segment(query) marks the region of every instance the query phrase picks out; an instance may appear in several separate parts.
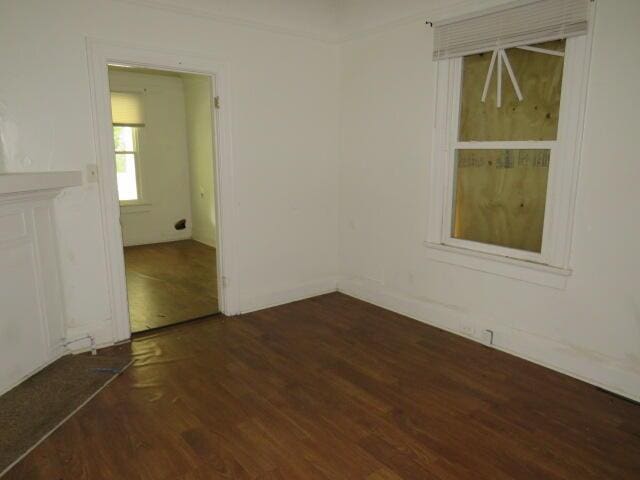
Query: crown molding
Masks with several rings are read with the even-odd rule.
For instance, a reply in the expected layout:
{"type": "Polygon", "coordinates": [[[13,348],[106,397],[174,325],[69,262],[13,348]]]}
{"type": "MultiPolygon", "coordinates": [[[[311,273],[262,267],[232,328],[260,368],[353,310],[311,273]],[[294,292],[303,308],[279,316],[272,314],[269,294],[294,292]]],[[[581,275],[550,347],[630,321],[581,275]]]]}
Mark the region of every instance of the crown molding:
{"type": "Polygon", "coordinates": [[[151,8],[177,14],[187,15],[199,18],[205,18],[212,21],[261,30],[271,33],[298,37],[325,43],[334,43],[339,35],[332,33],[323,33],[300,29],[296,29],[250,19],[239,17],[214,13],[207,10],[184,6],[165,1],[155,0],[113,0],[122,3],[151,8]]]}
{"type": "Polygon", "coordinates": [[[291,28],[241,17],[219,14],[203,9],[184,6],[165,0],[113,0],[122,3],[155,9],[172,13],[207,19],[218,22],[260,30],[271,33],[296,37],[331,44],[340,44],[373,35],[420,21],[436,21],[451,17],[469,13],[474,11],[506,3],[512,0],[438,0],[432,7],[416,13],[344,33],[340,33],[336,24],[336,32],[323,33],[300,29],[291,28]]]}

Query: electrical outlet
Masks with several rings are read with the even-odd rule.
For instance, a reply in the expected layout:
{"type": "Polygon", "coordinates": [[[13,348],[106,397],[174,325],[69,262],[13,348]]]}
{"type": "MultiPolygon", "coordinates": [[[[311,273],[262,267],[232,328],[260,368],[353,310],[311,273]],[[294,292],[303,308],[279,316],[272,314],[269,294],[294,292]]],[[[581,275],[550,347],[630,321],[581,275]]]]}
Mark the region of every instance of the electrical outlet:
{"type": "Polygon", "coordinates": [[[493,345],[494,343],[494,332],[491,330],[487,329],[482,331],[482,342],[486,345],[493,345]]]}

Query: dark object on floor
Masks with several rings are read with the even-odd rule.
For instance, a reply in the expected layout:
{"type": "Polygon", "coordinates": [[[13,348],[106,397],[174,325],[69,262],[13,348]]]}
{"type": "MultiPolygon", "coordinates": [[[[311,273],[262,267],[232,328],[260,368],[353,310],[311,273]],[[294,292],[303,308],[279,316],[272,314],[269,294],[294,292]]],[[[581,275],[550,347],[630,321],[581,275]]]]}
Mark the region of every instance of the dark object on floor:
{"type": "Polygon", "coordinates": [[[186,227],[186,220],[184,219],[182,219],[177,222],[176,222],[174,226],[175,230],[184,230],[186,227]]]}
{"type": "Polygon", "coordinates": [[[117,375],[132,361],[127,349],[117,350],[107,355],[101,354],[94,356],[89,354],[69,355],[63,357],[0,397],[0,474],[49,433],[116,375],[117,375]]]}
{"type": "Polygon", "coordinates": [[[213,480],[217,479],[344,480],[638,480],[640,476],[640,406],[618,399],[585,383],[480,344],[340,294],[332,294],[230,318],[222,316],[172,327],[134,340],[131,347],[137,362],[84,408],[10,471],[3,480],[213,480]]]}

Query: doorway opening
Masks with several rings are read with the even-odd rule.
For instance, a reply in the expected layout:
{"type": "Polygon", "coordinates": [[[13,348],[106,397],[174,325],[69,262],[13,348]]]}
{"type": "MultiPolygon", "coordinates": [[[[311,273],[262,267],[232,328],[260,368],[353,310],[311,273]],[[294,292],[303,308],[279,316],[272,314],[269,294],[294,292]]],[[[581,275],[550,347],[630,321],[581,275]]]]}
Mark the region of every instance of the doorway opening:
{"type": "Polygon", "coordinates": [[[215,168],[216,142],[214,121],[215,84],[214,76],[111,64],[107,67],[111,104],[115,173],[120,213],[130,327],[133,334],[219,313],[219,293],[217,263],[216,173],[215,168]]]}

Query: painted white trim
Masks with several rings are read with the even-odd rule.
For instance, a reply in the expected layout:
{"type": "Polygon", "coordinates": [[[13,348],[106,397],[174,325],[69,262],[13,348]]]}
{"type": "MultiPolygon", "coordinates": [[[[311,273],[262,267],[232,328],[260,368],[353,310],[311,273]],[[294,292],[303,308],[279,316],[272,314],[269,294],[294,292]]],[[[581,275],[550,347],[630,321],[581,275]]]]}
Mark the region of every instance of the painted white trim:
{"type": "Polygon", "coordinates": [[[528,51],[555,56],[563,57],[565,56],[564,52],[560,51],[543,48],[533,46],[530,45],[518,46],[514,48],[528,51]]]}
{"type": "Polygon", "coordinates": [[[55,195],[60,189],[80,185],[82,184],[82,176],[80,171],[50,171],[47,172],[0,173],[0,196],[10,195],[14,196],[19,193],[52,190],[56,190],[55,195]]]}
{"type": "Polygon", "coordinates": [[[430,259],[440,262],[455,265],[469,269],[485,272],[519,280],[534,284],[565,290],[568,277],[572,274],[572,270],[556,268],[538,263],[529,262],[523,267],[523,260],[481,252],[474,250],[446,245],[424,243],[427,248],[427,255],[430,259]]]}
{"type": "Polygon", "coordinates": [[[241,17],[214,13],[206,9],[189,7],[182,5],[165,1],[155,0],[116,0],[120,2],[131,4],[178,14],[187,15],[199,18],[204,18],[212,21],[250,28],[276,34],[292,36],[327,43],[334,42],[337,38],[337,34],[327,32],[327,34],[306,30],[291,28],[279,25],[241,17]]]}
{"type": "MultiPolygon", "coordinates": [[[[441,0],[438,4],[419,12],[394,19],[378,22],[373,25],[356,29],[348,32],[341,32],[337,21],[333,32],[321,33],[313,31],[286,27],[272,23],[263,22],[243,17],[218,14],[202,8],[194,8],[167,1],[153,0],[114,0],[124,3],[168,12],[181,15],[187,15],[216,22],[245,27],[276,34],[285,35],[331,44],[340,44],[377,34],[413,23],[419,22],[423,24],[426,20],[435,21],[455,15],[471,13],[504,3],[511,0],[441,0]]],[[[336,9],[336,20],[339,13],[336,9]]]]}
{"type": "Polygon", "coordinates": [[[123,246],[128,247],[142,245],[158,244],[167,243],[192,239],[192,235],[191,232],[185,229],[174,234],[170,234],[162,233],[158,234],[154,232],[137,236],[131,236],[125,241],[123,241],[123,246]]]}
{"type": "Polygon", "coordinates": [[[108,278],[110,289],[109,294],[114,342],[126,340],[130,337],[130,328],[124,265],[123,244],[119,220],[120,210],[118,199],[115,174],[113,138],[110,110],[110,97],[107,64],[116,64],[207,75],[212,77],[212,98],[215,94],[221,98],[222,108],[213,110],[216,143],[215,156],[217,239],[217,268],[220,308],[225,315],[232,315],[239,312],[236,240],[235,226],[236,212],[231,134],[231,109],[230,66],[228,61],[195,53],[175,51],[111,42],[93,38],[87,38],[90,86],[93,103],[93,126],[99,174],[98,179],[108,278]]]}
{"type": "Polygon", "coordinates": [[[338,278],[334,277],[327,278],[318,280],[299,285],[289,287],[261,295],[257,295],[247,299],[243,299],[242,305],[242,312],[243,314],[293,302],[337,291],[338,278]]]}
{"type": "Polygon", "coordinates": [[[114,336],[113,332],[114,328],[113,324],[106,319],[101,320],[97,320],[87,324],[83,324],[78,326],[68,327],[65,332],[65,338],[70,339],[82,339],[65,347],[70,352],[76,354],[91,351],[90,342],[86,335],[91,335],[94,339],[95,348],[100,349],[112,346],[116,344],[129,342],[131,340],[113,341],[114,336]]]}
{"type": "MultiPolygon", "coordinates": [[[[463,239],[456,238],[448,234],[438,246],[447,246],[453,248],[457,248],[466,250],[470,252],[477,252],[492,255],[498,258],[507,258],[534,263],[542,265],[546,265],[545,257],[541,253],[515,249],[506,247],[463,239]]],[[[446,232],[450,231],[451,226],[449,222],[446,232]]]]}
{"type": "Polygon", "coordinates": [[[624,368],[617,360],[598,353],[519,330],[505,325],[498,324],[490,318],[484,318],[431,301],[412,298],[389,289],[382,285],[359,278],[351,278],[338,281],[338,291],[397,313],[486,345],[482,338],[482,331],[488,328],[494,331],[494,343],[491,347],[610,391],[640,402],[640,374],[624,368]]]}
{"type": "Polygon", "coordinates": [[[433,259],[539,284],[548,281],[548,285],[555,288],[564,288],[564,281],[559,282],[556,274],[540,275],[540,270],[534,267],[535,263],[552,268],[562,276],[570,274],[570,254],[578,170],[584,120],[584,105],[587,78],[584,74],[590,59],[590,35],[567,39],[563,78],[563,84],[557,140],[538,142],[461,142],[457,140],[458,130],[462,58],[437,61],[436,78],[436,109],[434,143],[430,167],[430,193],[425,246],[433,259]],[[453,201],[455,153],[456,149],[475,149],[480,148],[533,149],[547,149],[551,152],[543,234],[542,253],[529,252],[452,238],[451,231],[453,201]],[[509,268],[505,268],[504,259],[508,259],[509,268]],[[491,255],[495,258],[496,262],[491,262],[491,255]]]}
{"type": "Polygon", "coordinates": [[[547,149],[551,150],[557,146],[557,141],[488,141],[484,142],[476,141],[456,141],[454,138],[452,145],[453,149],[474,149],[476,150],[487,149],[547,149]]]}

